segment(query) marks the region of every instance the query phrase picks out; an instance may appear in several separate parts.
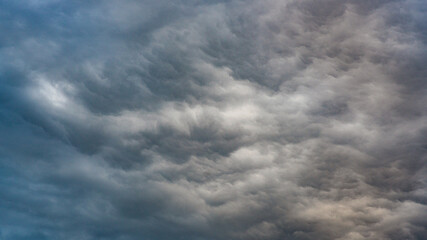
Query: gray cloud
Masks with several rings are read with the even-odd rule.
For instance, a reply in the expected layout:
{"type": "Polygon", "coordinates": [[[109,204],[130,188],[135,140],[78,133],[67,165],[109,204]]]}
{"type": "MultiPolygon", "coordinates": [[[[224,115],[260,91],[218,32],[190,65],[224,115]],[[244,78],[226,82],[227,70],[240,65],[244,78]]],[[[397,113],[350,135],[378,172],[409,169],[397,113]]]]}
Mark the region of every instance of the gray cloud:
{"type": "Polygon", "coordinates": [[[0,5],[0,65],[0,238],[5,239],[268,239],[425,239],[427,235],[426,108],[426,86],[427,36],[425,30],[427,4],[422,1],[275,1],[69,1],[3,1],[0,5]]]}

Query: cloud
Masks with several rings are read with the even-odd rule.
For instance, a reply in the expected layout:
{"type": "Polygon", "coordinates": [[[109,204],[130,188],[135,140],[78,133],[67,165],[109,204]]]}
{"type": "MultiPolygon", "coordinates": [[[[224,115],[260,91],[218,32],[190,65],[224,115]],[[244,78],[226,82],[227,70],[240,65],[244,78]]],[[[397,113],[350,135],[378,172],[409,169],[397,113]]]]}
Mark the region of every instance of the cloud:
{"type": "Polygon", "coordinates": [[[0,38],[0,194],[0,237],[6,239],[344,239],[424,239],[427,234],[426,153],[426,71],[424,66],[427,56],[424,10],[427,6],[423,1],[284,1],[127,1],[36,1],[0,3],[0,27],[4,33],[0,38]]]}

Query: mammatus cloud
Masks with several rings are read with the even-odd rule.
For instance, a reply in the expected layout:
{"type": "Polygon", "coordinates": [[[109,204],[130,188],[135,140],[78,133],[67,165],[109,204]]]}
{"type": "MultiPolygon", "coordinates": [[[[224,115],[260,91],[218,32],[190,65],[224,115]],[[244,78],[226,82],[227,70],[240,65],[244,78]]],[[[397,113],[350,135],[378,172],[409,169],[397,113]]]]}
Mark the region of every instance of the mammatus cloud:
{"type": "Polygon", "coordinates": [[[427,239],[427,233],[427,144],[427,86],[427,31],[427,4],[422,0],[392,1],[340,1],[336,0],[268,1],[145,1],[141,0],[101,1],[32,1],[0,1],[0,239],[184,239],[188,240],[237,239],[247,240],[310,239],[358,240],[363,239],[427,239]]]}

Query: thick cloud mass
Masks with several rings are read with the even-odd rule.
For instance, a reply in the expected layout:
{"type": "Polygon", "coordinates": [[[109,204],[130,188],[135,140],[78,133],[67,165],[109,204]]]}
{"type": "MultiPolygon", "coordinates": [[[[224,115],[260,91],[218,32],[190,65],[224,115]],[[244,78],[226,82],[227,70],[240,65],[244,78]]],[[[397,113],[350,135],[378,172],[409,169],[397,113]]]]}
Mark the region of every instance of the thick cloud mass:
{"type": "Polygon", "coordinates": [[[163,240],[296,240],[427,239],[427,2],[423,0],[390,1],[328,0],[203,1],[199,0],[121,0],[97,1],[29,0],[23,1],[6,0],[0,2],[0,239],[163,240]]]}

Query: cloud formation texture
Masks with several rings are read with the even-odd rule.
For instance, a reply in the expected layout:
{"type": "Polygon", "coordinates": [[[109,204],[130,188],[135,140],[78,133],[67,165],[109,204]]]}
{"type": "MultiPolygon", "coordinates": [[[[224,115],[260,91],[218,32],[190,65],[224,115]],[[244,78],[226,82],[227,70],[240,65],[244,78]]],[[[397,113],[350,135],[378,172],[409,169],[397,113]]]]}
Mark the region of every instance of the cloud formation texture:
{"type": "Polygon", "coordinates": [[[0,239],[129,240],[331,240],[422,240],[427,238],[427,2],[423,0],[368,1],[348,0],[234,0],[226,1],[204,0],[85,0],[70,1],[58,0],[0,1],[0,239]]]}

